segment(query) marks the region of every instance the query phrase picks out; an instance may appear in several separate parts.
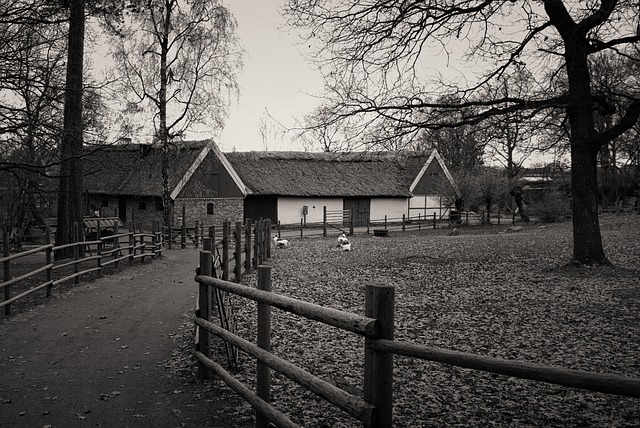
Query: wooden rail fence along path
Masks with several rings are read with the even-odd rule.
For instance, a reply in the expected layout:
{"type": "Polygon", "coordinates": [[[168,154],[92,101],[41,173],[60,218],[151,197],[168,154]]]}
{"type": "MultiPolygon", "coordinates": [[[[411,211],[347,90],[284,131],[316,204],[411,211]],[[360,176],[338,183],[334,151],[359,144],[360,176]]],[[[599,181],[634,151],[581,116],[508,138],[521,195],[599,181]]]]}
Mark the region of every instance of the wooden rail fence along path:
{"type": "Polygon", "coordinates": [[[271,266],[258,266],[258,288],[253,288],[212,277],[212,257],[210,251],[201,251],[199,274],[195,279],[199,286],[200,308],[193,322],[198,326],[199,341],[194,351],[202,380],[214,374],[253,406],[257,413],[256,428],[268,427],[270,422],[281,427],[298,427],[291,419],[270,405],[270,370],[276,370],[344,411],[367,427],[380,428],[393,426],[393,354],[516,377],[611,394],[640,398],[640,379],[610,374],[604,374],[484,356],[394,340],[394,309],[395,287],[387,284],[367,284],[365,291],[365,315],[358,315],[320,306],[271,292],[271,266]],[[365,337],[364,352],[364,399],[347,392],[270,352],[270,311],[272,307],[339,328],[365,337]],[[210,312],[212,287],[257,302],[257,344],[250,343],[214,323],[210,312]],[[239,381],[220,365],[211,359],[210,340],[211,333],[257,359],[255,392],[239,381]]]}
{"type": "Polygon", "coordinates": [[[128,232],[120,233],[118,224],[113,225],[113,234],[101,237],[101,221],[97,218],[96,239],[91,241],[82,240],[82,229],[77,222],[73,224],[73,243],[56,246],[51,243],[51,233],[48,228],[45,234],[46,244],[26,251],[11,255],[9,249],[9,240],[7,234],[3,233],[3,256],[0,260],[3,267],[3,280],[0,284],[0,288],[4,288],[4,301],[0,302],[0,307],[5,307],[5,315],[10,315],[12,303],[38,290],[46,288],[46,297],[51,296],[52,288],[60,284],[73,279],[75,283],[79,282],[81,276],[94,272],[101,274],[103,268],[112,264],[117,268],[120,263],[128,260],[130,264],[137,259],[144,261],[145,257],[152,257],[161,256],[162,250],[162,236],[159,224],[155,221],[151,233],[135,232],[131,223],[128,232]],[[44,253],[45,262],[39,267],[13,278],[12,274],[11,263],[22,258],[39,253],[44,253]],[[14,296],[11,293],[11,287],[41,273],[45,273],[45,280],[14,296]],[[56,251],[63,250],[73,248],[73,256],[71,260],[65,259],[56,262],[56,251]],[[66,268],[72,268],[72,273],[67,273],[68,269],[59,277],[54,280],[54,273],[58,271],[63,272],[66,268]],[[94,266],[86,266],[86,262],[95,262],[94,266]]]}

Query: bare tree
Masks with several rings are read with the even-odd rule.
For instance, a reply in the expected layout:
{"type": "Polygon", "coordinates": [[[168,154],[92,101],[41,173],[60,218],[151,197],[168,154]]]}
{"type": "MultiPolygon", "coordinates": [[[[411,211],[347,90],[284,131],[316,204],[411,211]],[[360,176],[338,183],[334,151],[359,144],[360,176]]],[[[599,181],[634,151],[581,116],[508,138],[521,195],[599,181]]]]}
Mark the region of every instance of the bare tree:
{"type": "MultiPolygon", "coordinates": [[[[533,153],[536,147],[535,138],[539,118],[526,116],[523,111],[514,111],[490,118],[485,123],[485,133],[488,155],[504,167],[509,180],[517,177],[525,162],[533,153]]],[[[528,94],[534,92],[534,80],[529,71],[517,67],[513,74],[500,76],[495,85],[487,87],[487,98],[523,98],[528,94]]]]}
{"type": "Polygon", "coordinates": [[[572,172],[573,261],[580,264],[610,264],[603,249],[597,209],[597,153],[602,146],[631,128],[640,116],[640,98],[634,98],[606,131],[597,132],[594,125],[594,108],[603,101],[593,97],[589,57],[607,51],[639,62],[640,27],[637,0],[604,0],[587,2],[554,0],[535,2],[503,0],[437,0],[426,2],[379,0],[337,0],[326,2],[311,0],[289,0],[284,8],[290,25],[302,29],[307,43],[316,49],[314,54],[323,70],[334,120],[353,115],[375,120],[396,120],[399,132],[408,133],[417,128],[449,128],[464,124],[475,125],[490,117],[520,111],[531,117],[555,109],[566,116],[570,131],[572,172]],[[438,86],[430,85],[423,71],[431,48],[448,55],[457,48],[465,49],[465,59],[477,69],[476,74],[467,66],[465,79],[440,81],[438,86]],[[512,74],[516,68],[525,68],[539,78],[535,90],[522,96],[484,98],[481,89],[502,76],[512,74]],[[439,92],[454,93],[463,101],[452,105],[436,101],[439,92]],[[444,119],[463,108],[472,110],[455,123],[444,119]],[[566,90],[556,83],[559,78],[566,78],[566,90]]]}
{"type": "Polygon", "coordinates": [[[115,57],[122,70],[127,92],[127,105],[144,103],[152,114],[154,138],[162,148],[162,162],[164,221],[169,226],[171,217],[170,194],[168,184],[170,146],[173,140],[181,139],[187,130],[197,125],[207,125],[212,132],[222,127],[227,114],[228,98],[239,90],[234,76],[241,66],[242,53],[235,34],[237,23],[228,9],[216,0],[196,1],[160,0],[146,0],[133,10],[131,15],[119,29],[119,36],[115,57]]]}

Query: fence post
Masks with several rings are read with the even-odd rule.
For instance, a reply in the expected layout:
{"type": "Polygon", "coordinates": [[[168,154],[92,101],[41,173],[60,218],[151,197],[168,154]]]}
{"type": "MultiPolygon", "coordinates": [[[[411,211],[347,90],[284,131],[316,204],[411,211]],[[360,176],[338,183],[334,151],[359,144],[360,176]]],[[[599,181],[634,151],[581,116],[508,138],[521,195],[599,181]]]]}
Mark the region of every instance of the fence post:
{"type": "Polygon", "coordinates": [[[259,243],[258,239],[259,235],[258,226],[259,221],[257,219],[253,226],[254,227],[253,232],[254,237],[253,248],[253,266],[257,267],[259,265],[258,256],[258,247],[259,243]]]}
{"type": "MultiPolygon", "coordinates": [[[[140,249],[141,259],[141,263],[144,263],[145,256],[146,250],[145,252],[146,247],[145,242],[145,237],[142,230],[140,232],[140,249]]],[[[135,243],[135,238],[134,241],[135,243]]]]}
{"type": "Polygon", "coordinates": [[[250,272],[252,267],[251,258],[251,219],[247,217],[245,224],[245,272],[248,273],[250,272]]]}
{"type": "Polygon", "coordinates": [[[282,237],[281,236],[281,222],[282,221],[278,220],[277,225],[278,234],[278,238],[282,237]]]}
{"type": "Polygon", "coordinates": [[[223,256],[222,265],[222,280],[228,281],[229,271],[229,229],[230,225],[228,220],[223,221],[223,251],[222,258],[223,256]]]}
{"type": "Polygon", "coordinates": [[[96,259],[98,271],[98,275],[102,275],[102,253],[104,242],[100,240],[99,241],[97,245],[97,254],[98,258],[96,259]]]}
{"type": "MultiPolygon", "coordinates": [[[[198,308],[196,315],[199,318],[209,321],[211,309],[209,288],[206,284],[199,283],[198,308]]],[[[210,358],[210,333],[205,329],[199,326],[198,331],[198,343],[196,346],[196,350],[200,351],[205,357],[210,358]]],[[[201,251],[199,264],[200,268],[199,275],[208,276],[212,276],[212,253],[209,251],[201,251]]],[[[202,363],[198,362],[198,375],[200,380],[211,379],[210,372],[202,363]]]]}
{"type": "Polygon", "coordinates": [[[203,251],[208,251],[213,253],[213,249],[212,240],[210,237],[204,237],[203,240],[202,247],[203,251]]]}
{"type": "MultiPolygon", "coordinates": [[[[257,310],[257,346],[269,352],[271,351],[270,339],[271,335],[271,322],[270,318],[271,312],[271,308],[268,304],[258,303],[257,310]]],[[[257,395],[266,402],[270,403],[270,368],[258,360],[256,368],[256,381],[257,395]]],[[[262,265],[258,267],[258,289],[269,292],[271,291],[271,266],[262,265]]],[[[269,428],[269,420],[258,412],[256,413],[256,428],[269,428]]]]}
{"type": "Polygon", "coordinates": [[[242,239],[241,241],[242,233],[242,222],[236,220],[235,227],[235,282],[239,284],[242,280],[242,239]]]}
{"type": "Polygon", "coordinates": [[[403,212],[402,219],[402,230],[404,233],[405,229],[405,215],[403,212]]]}
{"type": "MultiPolygon", "coordinates": [[[[46,281],[50,283],[46,286],[46,297],[50,297],[52,292],[52,285],[50,282],[52,281],[52,269],[50,266],[46,271],[46,281]]],[[[51,246],[45,250],[45,263],[48,265],[52,263],[53,257],[51,246]]],[[[49,226],[45,226],[45,242],[47,245],[51,244],[51,231],[49,226]]]]}
{"type": "Polygon", "coordinates": [[[323,237],[326,237],[327,235],[327,207],[325,206],[323,206],[323,237]]]}
{"type": "MultiPolygon", "coordinates": [[[[79,238],[80,234],[79,230],[80,226],[78,222],[73,222],[73,226],[72,237],[74,243],[76,243],[73,248],[73,255],[75,263],[74,264],[74,273],[79,273],[79,264],[78,262],[80,254],[80,249],[78,244],[81,240],[79,238]]],[[[74,277],[74,284],[79,284],[79,276],[74,277]]]]}
{"type": "Polygon", "coordinates": [[[157,219],[156,224],[156,242],[158,253],[156,253],[157,255],[162,256],[163,242],[164,237],[162,233],[160,222],[157,219]]]}
{"type": "Polygon", "coordinates": [[[185,249],[186,247],[186,207],[184,204],[182,207],[182,212],[181,233],[181,249],[185,249]]]}
{"type": "Polygon", "coordinates": [[[265,243],[266,259],[270,259],[271,257],[271,220],[269,217],[267,220],[266,218],[265,229],[266,227],[265,236],[265,243]]]}
{"type": "Polygon", "coordinates": [[[421,213],[418,213],[418,230],[421,230],[421,213]]]}
{"type": "MultiPolygon", "coordinates": [[[[369,343],[376,339],[365,337],[364,373],[364,399],[375,406],[372,428],[392,427],[393,405],[392,401],[393,367],[393,353],[372,351],[369,347],[369,343]]],[[[378,328],[376,338],[394,339],[394,300],[395,290],[392,285],[373,283],[366,286],[365,316],[377,319],[378,328]]]]}
{"type": "MultiPolygon", "coordinates": [[[[9,236],[7,231],[3,229],[3,257],[9,257],[10,253],[9,240],[9,236]]],[[[8,260],[3,262],[3,281],[6,282],[11,279],[10,270],[10,261],[8,260]]],[[[10,286],[4,286],[4,301],[11,299],[10,286]]],[[[5,305],[5,315],[11,315],[11,304],[5,305]]]]}
{"type": "Polygon", "coordinates": [[[387,216],[385,213],[384,222],[384,229],[387,230],[387,216]]]}
{"type": "Polygon", "coordinates": [[[303,229],[304,231],[304,227],[303,218],[301,218],[300,223],[300,238],[303,239],[304,234],[303,229]]]}
{"type": "MultiPolygon", "coordinates": [[[[114,233],[115,237],[113,239],[113,251],[114,249],[113,255],[114,259],[120,258],[119,257],[119,237],[117,237],[117,236],[119,233],[119,226],[116,219],[114,223],[114,233]]],[[[117,260],[114,264],[114,269],[118,269],[119,262],[117,260]]]]}
{"type": "Polygon", "coordinates": [[[152,236],[151,240],[152,248],[152,257],[154,257],[155,259],[157,247],[157,243],[156,228],[157,224],[155,220],[153,220],[152,223],[152,236]]]}
{"type": "Polygon", "coordinates": [[[195,248],[198,249],[199,247],[200,233],[200,227],[199,220],[196,220],[195,233],[194,232],[195,238],[195,248]]]}
{"type": "Polygon", "coordinates": [[[129,251],[128,249],[129,257],[129,264],[132,266],[135,253],[135,249],[132,247],[135,247],[135,239],[134,235],[135,229],[133,221],[130,221],[129,224],[129,251]]]}
{"type": "Polygon", "coordinates": [[[433,229],[436,229],[437,227],[437,220],[436,213],[434,210],[433,217],[433,229]]]}

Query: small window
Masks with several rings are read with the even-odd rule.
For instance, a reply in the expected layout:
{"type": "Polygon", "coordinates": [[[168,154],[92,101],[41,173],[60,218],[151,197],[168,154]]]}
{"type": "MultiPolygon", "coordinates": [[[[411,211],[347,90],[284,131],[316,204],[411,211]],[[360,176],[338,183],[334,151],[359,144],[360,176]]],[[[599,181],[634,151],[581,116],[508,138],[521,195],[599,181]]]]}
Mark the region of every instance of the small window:
{"type": "Polygon", "coordinates": [[[146,203],[144,202],[139,202],[138,206],[138,210],[144,211],[145,209],[146,211],[146,203]]]}
{"type": "Polygon", "coordinates": [[[109,204],[108,200],[105,199],[101,201],[101,206],[104,207],[108,207],[109,205],[109,204]]]}
{"type": "Polygon", "coordinates": [[[207,215],[213,215],[214,213],[214,204],[212,203],[208,203],[207,206],[207,215]]]}
{"type": "Polygon", "coordinates": [[[155,206],[155,210],[158,211],[163,211],[163,206],[162,202],[157,202],[155,206]]]}

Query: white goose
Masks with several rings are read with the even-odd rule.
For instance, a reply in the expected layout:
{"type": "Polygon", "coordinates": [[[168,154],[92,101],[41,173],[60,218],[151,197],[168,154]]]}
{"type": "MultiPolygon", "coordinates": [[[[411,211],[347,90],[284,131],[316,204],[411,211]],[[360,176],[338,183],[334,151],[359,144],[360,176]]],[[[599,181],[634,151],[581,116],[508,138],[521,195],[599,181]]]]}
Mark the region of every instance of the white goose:
{"type": "Polygon", "coordinates": [[[347,243],[349,242],[347,237],[345,233],[342,233],[338,238],[338,245],[341,245],[346,242],[347,243]]]}
{"type": "Polygon", "coordinates": [[[289,243],[289,241],[285,239],[281,238],[277,236],[274,236],[274,243],[277,249],[278,248],[284,248],[288,247],[289,243]]]}
{"type": "Polygon", "coordinates": [[[338,238],[338,246],[344,251],[351,251],[351,245],[345,233],[342,233],[338,238]]]}

